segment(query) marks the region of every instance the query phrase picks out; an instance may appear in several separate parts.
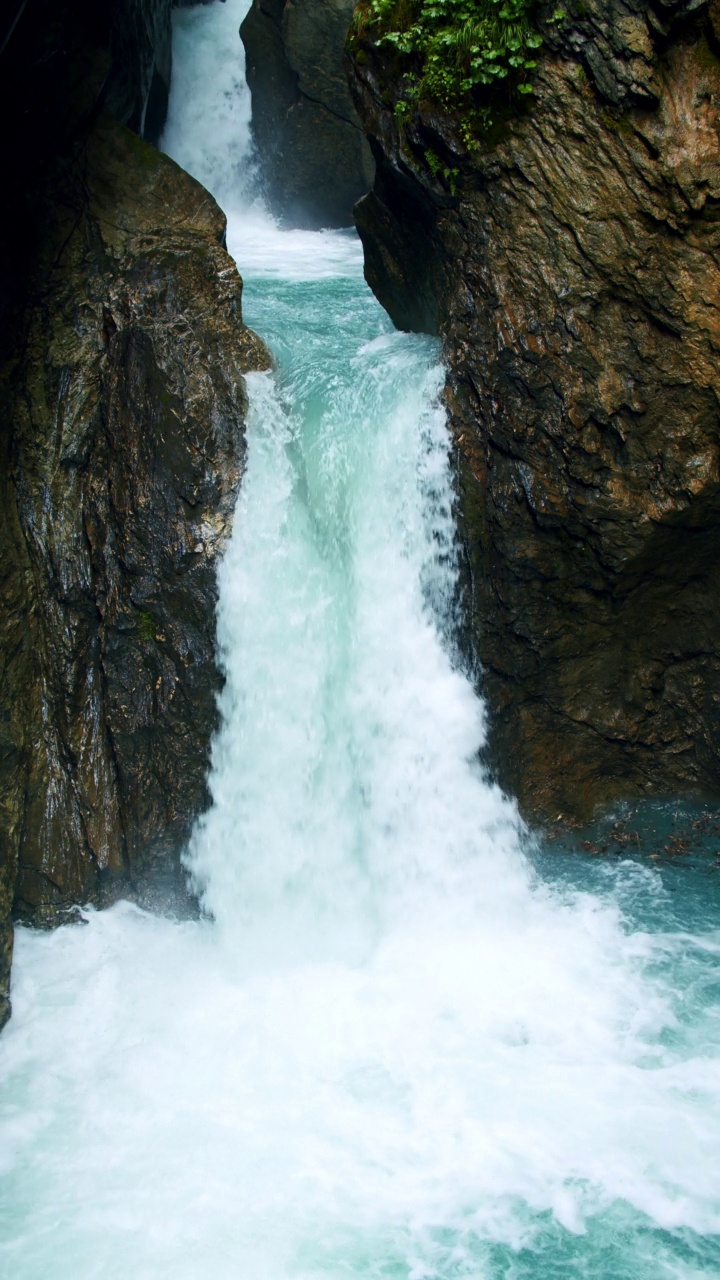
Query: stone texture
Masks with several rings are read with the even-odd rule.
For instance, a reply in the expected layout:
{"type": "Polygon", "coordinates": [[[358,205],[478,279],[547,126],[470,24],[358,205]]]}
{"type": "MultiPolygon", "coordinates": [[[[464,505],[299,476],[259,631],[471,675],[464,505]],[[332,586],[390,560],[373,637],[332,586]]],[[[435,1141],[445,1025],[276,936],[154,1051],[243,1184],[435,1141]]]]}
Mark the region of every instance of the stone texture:
{"type": "Polygon", "coordinates": [[[353,204],[373,185],[373,161],[350,99],[343,67],[343,47],[353,8],[352,0],[254,0],[240,30],[247,54],[247,74],[252,96],[253,130],[263,182],[270,207],[288,225],[308,228],[351,225],[353,204]]]}
{"type": "Polygon", "coordinates": [[[720,74],[715,31],[705,6],[664,6],[662,22],[648,6],[593,0],[570,10],[559,32],[549,31],[532,104],[475,152],[466,152],[455,120],[426,104],[401,128],[393,114],[398,69],[366,37],[350,70],[355,99],[379,164],[374,191],[356,209],[369,283],[400,326],[442,333],[449,367],[447,395],[457,449],[460,527],[465,550],[466,647],[478,663],[490,710],[488,759],[531,818],[581,817],[621,796],[720,791],[720,463],[719,402],[720,286],[720,74]],[[426,161],[430,148],[456,176],[451,183],[436,180],[426,161]]]}
{"type": "Polygon", "coordinates": [[[0,1026],[7,1016],[13,916],[41,925],[72,918],[73,904],[130,894],[149,905],[191,909],[177,859],[192,822],[207,802],[205,782],[219,680],[215,662],[215,564],[228,528],[243,462],[244,370],[268,365],[267,351],[241,322],[241,280],[224,247],[224,216],[205,190],[121,123],[151,134],[162,124],[162,101],[152,107],[153,85],[169,79],[169,0],[32,0],[8,37],[0,22],[0,108],[6,123],[0,227],[0,939],[0,1026]]]}
{"type": "Polygon", "coordinates": [[[170,0],[117,0],[101,5],[95,0],[32,0],[22,8],[16,22],[0,22],[0,112],[5,123],[3,159],[3,198],[0,202],[0,366],[11,357],[18,320],[45,238],[44,212],[48,194],[48,173],[56,173],[58,164],[86,134],[101,105],[120,122],[156,141],[162,127],[170,73],[170,0]]]}
{"type": "Polygon", "coordinates": [[[244,456],[245,371],[269,364],[266,349],[241,321],[241,279],[224,246],[225,217],[207,192],[170,160],[104,114],[90,131],[49,166],[34,193],[36,224],[42,227],[0,370],[0,598],[0,1022],[8,1015],[7,980],[12,933],[9,915],[37,924],[55,923],[77,902],[103,903],[128,892],[147,904],[179,904],[185,892],[178,857],[194,819],[207,803],[206,780],[219,681],[215,660],[216,561],[229,529],[244,456]]]}
{"type": "Polygon", "coordinates": [[[104,107],[117,119],[155,144],[159,142],[166,116],[171,75],[172,49],[171,14],[172,0],[116,0],[110,7],[110,70],[104,93],[104,107]]]}

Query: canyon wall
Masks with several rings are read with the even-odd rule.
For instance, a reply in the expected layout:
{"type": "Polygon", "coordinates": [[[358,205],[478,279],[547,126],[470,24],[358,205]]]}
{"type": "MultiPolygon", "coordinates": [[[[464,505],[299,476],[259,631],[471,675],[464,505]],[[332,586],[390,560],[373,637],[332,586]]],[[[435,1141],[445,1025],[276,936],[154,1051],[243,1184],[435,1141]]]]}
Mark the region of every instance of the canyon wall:
{"type": "Polygon", "coordinates": [[[442,334],[449,369],[447,392],[458,468],[458,512],[465,556],[465,643],[490,706],[488,761],[531,819],[581,818],[620,797],[720,791],[720,444],[718,409],[720,394],[720,72],[716,8],[707,5],[589,0],[568,5],[563,22],[545,25],[533,95],[469,148],[460,118],[425,101],[398,117],[402,65],[369,31],[350,44],[349,81],[377,162],[375,188],[356,208],[369,283],[399,326],[442,334]]]}
{"type": "MultiPolygon", "coordinates": [[[[195,818],[207,804],[206,780],[220,678],[215,659],[216,562],[229,530],[244,457],[245,371],[268,366],[267,351],[242,322],[240,277],[224,246],[225,218],[206,190],[119,121],[143,125],[156,76],[155,58],[148,53],[148,5],[132,5],[118,46],[119,7],[108,10],[104,27],[79,4],[41,7],[25,27],[19,22],[4,52],[6,120],[12,120],[0,252],[0,442],[2,450],[0,521],[0,1024],[9,1013],[8,988],[13,918],[40,925],[62,921],[75,903],[104,903],[128,893],[151,905],[181,905],[185,892],[179,857],[195,818]]],[[[167,31],[168,5],[156,5],[157,30],[167,31]]]]}
{"type": "Polygon", "coordinates": [[[312,0],[312,4],[284,0],[254,0],[240,30],[247,55],[247,77],[252,96],[252,125],[263,189],[271,209],[286,225],[310,228],[351,226],[353,205],[372,185],[374,169],[371,154],[352,104],[343,68],[343,48],[353,9],[353,0],[312,0]]]}

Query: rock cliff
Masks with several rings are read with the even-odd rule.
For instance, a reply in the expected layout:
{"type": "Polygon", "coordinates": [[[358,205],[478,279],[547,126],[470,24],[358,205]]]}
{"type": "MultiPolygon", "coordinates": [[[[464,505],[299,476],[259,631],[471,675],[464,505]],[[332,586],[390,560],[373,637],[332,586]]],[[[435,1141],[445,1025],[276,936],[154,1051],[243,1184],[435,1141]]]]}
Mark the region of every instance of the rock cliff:
{"type": "Polygon", "coordinates": [[[349,67],[352,91],[377,161],[376,186],[356,210],[370,285],[400,326],[442,333],[448,364],[448,399],[457,455],[460,526],[466,561],[466,646],[478,663],[490,711],[489,760],[531,818],[580,817],[620,796],[720,791],[720,462],[720,223],[718,10],[699,4],[648,5],[640,0],[576,0],[556,27],[547,26],[531,101],[468,151],[459,118],[421,101],[401,122],[393,108],[401,91],[397,59],[367,36],[355,41],[349,67]]]}
{"type": "Polygon", "coordinates": [[[117,86],[142,83],[135,106],[151,93],[152,71],[114,76],[112,54],[83,35],[81,7],[74,5],[72,26],[40,32],[48,69],[39,98],[33,74],[39,47],[26,31],[28,90],[10,151],[8,200],[1,229],[3,339],[0,354],[0,599],[0,1025],[9,1012],[7,992],[13,917],[39,924],[55,923],[75,902],[107,902],[128,891],[146,902],[177,900],[184,892],[178,857],[195,816],[207,805],[206,778],[219,682],[215,659],[216,560],[227,535],[243,462],[244,372],[269,363],[263,344],[241,323],[241,278],[224,248],[225,217],[203,187],[108,114],[102,103],[131,119],[131,95],[117,86]]]}
{"type": "Polygon", "coordinates": [[[352,225],[352,206],[372,185],[374,163],[351,101],[343,69],[343,49],[354,0],[314,0],[310,3],[295,3],[291,0],[254,0],[240,29],[247,56],[247,76],[252,96],[253,116],[252,125],[264,187],[270,207],[287,225],[310,228],[352,225]]]}

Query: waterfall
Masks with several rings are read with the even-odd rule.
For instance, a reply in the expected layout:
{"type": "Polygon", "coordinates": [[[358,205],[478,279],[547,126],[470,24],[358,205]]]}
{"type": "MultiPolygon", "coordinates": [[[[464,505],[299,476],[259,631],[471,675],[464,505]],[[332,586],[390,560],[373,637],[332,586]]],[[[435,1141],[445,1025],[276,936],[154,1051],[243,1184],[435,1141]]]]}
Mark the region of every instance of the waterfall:
{"type": "Polygon", "coordinates": [[[360,250],[352,232],[285,232],[274,224],[256,193],[239,27],[246,0],[175,11],[174,77],[165,148],[211,188],[229,214],[228,242],[245,277],[245,317],[272,346],[278,368],[249,378],[248,456],[233,534],[221,569],[218,626],[225,685],[210,780],[213,804],[194,832],[186,863],[207,913],[202,921],[172,922],[124,905],[87,915],[86,927],[18,935],[13,1019],[0,1042],[0,1165],[6,1184],[0,1208],[0,1273],[18,1280],[238,1280],[456,1280],[695,1279],[717,1275],[720,1216],[720,1029],[713,1011],[720,937],[697,907],[689,928],[676,899],[691,900],[639,861],[599,864],[581,856],[561,867],[530,845],[513,803],[488,781],[478,761],[485,711],[448,645],[456,568],[451,467],[437,343],[396,331],[363,284],[360,250]]]}
{"type": "Polygon", "coordinates": [[[241,45],[228,60],[227,33],[234,32],[246,6],[229,1],[209,16],[193,9],[176,14],[180,68],[164,142],[171,154],[214,189],[229,211],[228,238],[245,273],[270,275],[305,283],[288,294],[297,316],[277,315],[277,285],[261,307],[259,329],[288,347],[279,376],[252,377],[248,470],[221,579],[219,631],[227,681],[211,779],[214,806],[196,831],[188,861],[205,907],[249,963],[263,957],[367,947],[391,919],[428,914],[437,922],[444,900],[454,921],[459,901],[497,904],[501,892],[526,890],[514,807],[484,780],[476,760],[482,737],[482,708],[465,676],[454,669],[441,641],[442,613],[452,602],[455,570],[447,426],[438,401],[443,379],[435,341],[395,333],[359,281],[361,263],[354,235],[280,231],[255,195],[246,90],[240,106],[241,45]]]}

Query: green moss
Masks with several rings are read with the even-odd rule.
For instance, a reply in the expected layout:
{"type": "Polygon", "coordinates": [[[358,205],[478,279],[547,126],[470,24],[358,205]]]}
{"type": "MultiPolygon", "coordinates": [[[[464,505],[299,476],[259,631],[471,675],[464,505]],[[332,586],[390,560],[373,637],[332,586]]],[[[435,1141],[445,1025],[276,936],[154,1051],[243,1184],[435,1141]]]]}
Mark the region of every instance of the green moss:
{"type": "Polygon", "coordinates": [[[708,42],[707,38],[703,35],[698,40],[693,47],[693,51],[697,64],[704,70],[717,73],[720,61],[708,42]]]}
{"type": "Polygon", "coordinates": [[[602,119],[605,126],[613,132],[629,138],[634,136],[635,132],[634,127],[626,113],[621,113],[614,115],[607,111],[602,113],[602,119]]]}
{"type": "Polygon", "coordinates": [[[123,141],[126,148],[132,155],[133,162],[140,165],[144,168],[156,170],[163,165],[165,159],[158,150],[130,129],[124,129],[123,134],[123,141]]]}
{"type": "Polygon", "coordinates": [[[140,639],[144,641],[151,641],[155,639],[156,629],[155,623],[151,615],[146,611],[141,610],[138,614],[138,621],[137,628],[140,639]]]}

